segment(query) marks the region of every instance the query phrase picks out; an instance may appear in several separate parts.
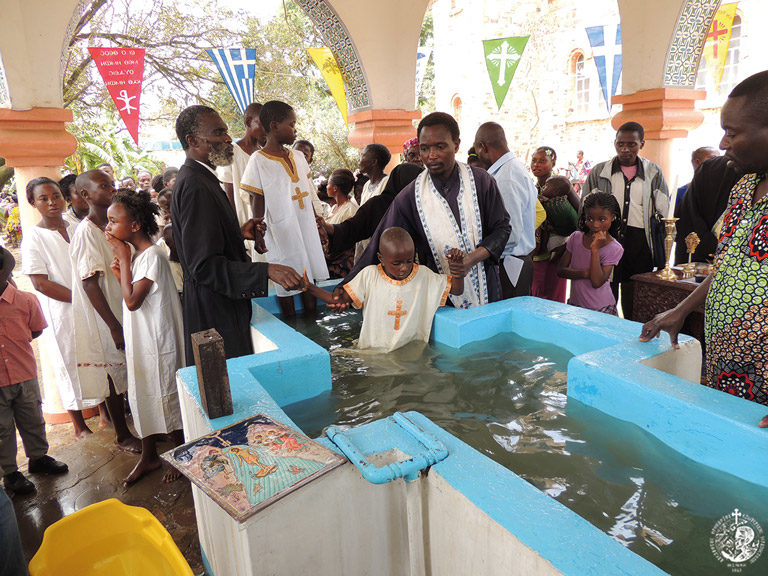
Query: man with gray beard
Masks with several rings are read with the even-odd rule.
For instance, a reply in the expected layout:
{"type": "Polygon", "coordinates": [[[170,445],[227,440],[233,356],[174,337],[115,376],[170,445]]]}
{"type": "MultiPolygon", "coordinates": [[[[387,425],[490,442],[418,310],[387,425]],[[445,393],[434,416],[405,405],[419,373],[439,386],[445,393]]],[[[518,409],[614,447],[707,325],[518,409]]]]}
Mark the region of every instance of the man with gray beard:
{"type": "Polygon", "coordinates": [[[229,165],[233,158],[233,144],[226,124],[215,110],[206,106],[196,105],[184,109],[176,120],[176,133],[188,158],[179,171],[174,187],[171,205],[174,244],[184,273],[183,296],[183,311],[186,361],[187,365],[194,365],[191,334],[213,328],[223,337],[227,359],[253,353],[250,332],[251,298],[266,296],[269,278],[289,290],[300,288],[301,278],[292,268],[276,264],[253,263],[247,255],[243,239],[260,240],[262,234],[254,220],[247,221],[241,229],[235,212],[228,200],[215,171],[215,167],[229,165]]]}

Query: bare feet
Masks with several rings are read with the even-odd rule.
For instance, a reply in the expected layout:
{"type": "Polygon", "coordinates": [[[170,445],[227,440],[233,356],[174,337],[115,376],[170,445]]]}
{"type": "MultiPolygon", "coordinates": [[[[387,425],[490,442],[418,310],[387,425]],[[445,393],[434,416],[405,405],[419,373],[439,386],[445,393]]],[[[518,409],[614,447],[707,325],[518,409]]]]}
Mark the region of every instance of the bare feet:
{"type": "Polygon", "coordinates": [[[124,480],[124,486],[130,486],[146,475],[156,470],[162,466],[162,460],[157,459],[147,462],[146,463],[142,457],[131,472],[124,480]]]}
{"type": "Polygon", "coordinates": [[[78,441],[84,439],[93,434],[93,433],[87,426],[86,428],[78,431],[77,428],[74,432],[74,437],[76,441],[78,441]]]}
{"type": "Polygon", "coordinates": [[[98,429],[101,430],[109,426],[111,422],[108,411],[106,407],[106,403],[103,402],[98,405],[100,419],[99,420],[98,429]]]}
{"type": "Polygon", "coordinates": [[[758,426],[762,428],[768,428],[768,414],[767,416],[763,417],[758,426]]]}
{"type": "Polygon", "coordinates": [[[182,475],[180,471],[175,468],[171,466],[167,466],[166,471],[162,479],[162,483],[171,483],[179,479],[182,475]]]}
{"type": "Polygon", "coordinates": [[[131,435],[123,439],[116,439],[115,444],[122,450],[130,453],[137,454],[141,454],[142,451],[141,442],[139,439],[131,435]]]}

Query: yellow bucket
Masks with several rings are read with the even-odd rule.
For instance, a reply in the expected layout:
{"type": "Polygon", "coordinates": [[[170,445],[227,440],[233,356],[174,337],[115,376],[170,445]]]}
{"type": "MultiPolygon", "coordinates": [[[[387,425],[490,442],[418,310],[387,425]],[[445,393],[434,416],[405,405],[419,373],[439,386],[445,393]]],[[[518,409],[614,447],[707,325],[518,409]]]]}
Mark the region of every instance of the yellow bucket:
{"type": "Polygon", "coordinates": [[[110,499],[89,506],[54,523],[46,529],[41,546],[29,564],[29,571],[32,576],[192,576],[192,571],[169,534],[157,519],[147,509],[126,505],[116,499],[110,499]]]}

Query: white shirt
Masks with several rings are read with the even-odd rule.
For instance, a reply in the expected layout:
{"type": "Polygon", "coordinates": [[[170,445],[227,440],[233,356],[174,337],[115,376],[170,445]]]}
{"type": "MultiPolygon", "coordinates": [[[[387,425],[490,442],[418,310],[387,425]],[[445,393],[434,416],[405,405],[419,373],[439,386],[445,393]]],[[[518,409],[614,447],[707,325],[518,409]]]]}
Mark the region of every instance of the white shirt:
{"type": "Polygon", "coordinates": [[[510,151],[502,156],[487,171],[495,178],[506,209],[510,216],[511,233],[502,254],[502,258],[510,255],[525,256],[535,248],[535,228],[537,192],[523,165],[510,151]]]}

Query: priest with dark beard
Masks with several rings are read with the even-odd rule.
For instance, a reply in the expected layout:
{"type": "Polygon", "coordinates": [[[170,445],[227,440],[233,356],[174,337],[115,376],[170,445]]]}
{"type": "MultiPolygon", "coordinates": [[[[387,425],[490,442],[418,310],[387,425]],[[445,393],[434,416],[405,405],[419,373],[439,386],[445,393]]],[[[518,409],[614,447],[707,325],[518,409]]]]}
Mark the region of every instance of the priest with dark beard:
{"type": "Polygon", "coordinates": [[[251,299],[267,295],[269,278],[289,290],[300,288],[301,279],[297,271],[282,265],[252,262],[245,251],[244,239],[251,239],[260,244],[262,233],[254,220],[247,221],[241,229],[235,212],[228,200],[215,171],[215,167],[229,165],[233,158],[233,144],[226,124],[215,110],[206,106],[196,105],[184,109],[176,120],[176,132],[187,157],[177,176],[173,191],[171,207],[173,238],[184,275],[183,292],[183,311],[186,363],[194,365],[191,335],[212,328],[216,329],[223,339],[227,359],[253,353],[250,331],[251,299]]]}

